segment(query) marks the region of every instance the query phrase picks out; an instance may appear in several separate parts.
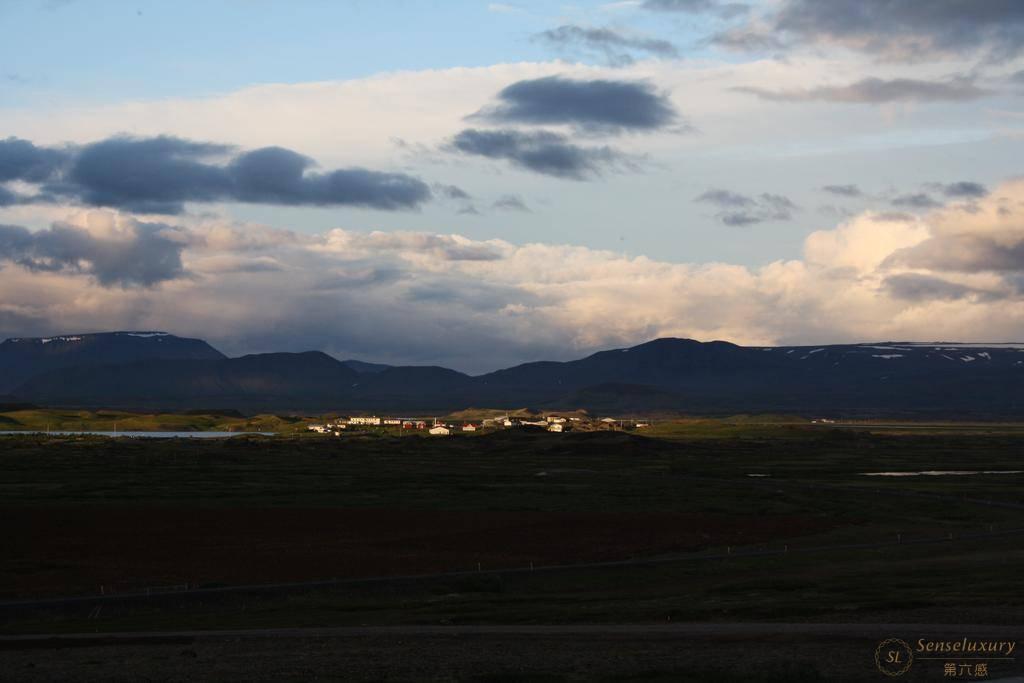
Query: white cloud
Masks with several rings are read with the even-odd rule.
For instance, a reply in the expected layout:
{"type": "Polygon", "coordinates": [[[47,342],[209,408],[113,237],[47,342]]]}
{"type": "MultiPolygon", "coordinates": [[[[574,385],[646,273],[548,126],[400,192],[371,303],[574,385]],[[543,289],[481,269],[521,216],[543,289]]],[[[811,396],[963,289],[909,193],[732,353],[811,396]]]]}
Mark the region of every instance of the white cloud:
{"type": "MultiPolygon", "coordinates": [[[[1024,243],[1024,183],[1007,183],[965,212],[966,203],[952,204],[917,220],[893,221],[869,212],[806,238],[803,257],[751,267],[722,263],[676,263],[571,245],[474,240],[459,235],[416,232],[364,232],[336,229],[316,237],[207,217],[190,222],[183,259],[187,275],[150,289],[104,288],[86,274],[30,272],[7,262],[0,273],[5,302],[0,303],[0,329],[9,334],[76,332],[100,329],[157,328],[208,338],[232,352],[320,348],[336,354],[393,362],[439,363],[480,371],[532,358],[574,356],[598,348],[635,343],[663,335],[726,340],[747,344],[814,343],[891,339],[1024,339],[1024,296],[1019,285],[1024,265],[1013,261],[1024,243]],[[932,250],[914,260],[903,258],[935,240],[981,240],[967,267],[933,258],[932,250]],[[918,274],[912,296],[888,284],[894,275],[918,274]]],[[[130,221],[107,211],[77,212],[68,219],[95,236],[111,238],[130,221]]]]}

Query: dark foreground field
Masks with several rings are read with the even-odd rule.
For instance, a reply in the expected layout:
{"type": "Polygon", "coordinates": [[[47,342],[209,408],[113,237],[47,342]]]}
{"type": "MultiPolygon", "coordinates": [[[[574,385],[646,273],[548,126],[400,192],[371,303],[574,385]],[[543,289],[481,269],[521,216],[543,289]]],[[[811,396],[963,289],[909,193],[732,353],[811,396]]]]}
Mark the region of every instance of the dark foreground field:
{"type": "MultiPolygon", "coordinates": [[[[874,667],[874,646],[885,637],[915,638],[931,629],[955,638],[970,628],[1009,634],[1024,621],[1024,474],[1024,439],[1017,429],[839,430],[808,426],[703,426],[661,429],[657,438],[614,433],[552,435],[511,432],[460,439],[374,437],[143,441],[5,436],[0,439],[0,632],[0,680],[594,680],[886,680],[874,667]],[[10,640],[19,634],[121,634],[172,633],[155,641],[120,635],[98,640],[10,640]],[[953,476],[868,477],[863,472],[978,471],[953,476]]],[[[943,661],[919,661],[904,680],[942,679],[943,661]]],[[[1016,661],[997,661],[988,667],[992,679],[1023,671],[1016,661]]]]}

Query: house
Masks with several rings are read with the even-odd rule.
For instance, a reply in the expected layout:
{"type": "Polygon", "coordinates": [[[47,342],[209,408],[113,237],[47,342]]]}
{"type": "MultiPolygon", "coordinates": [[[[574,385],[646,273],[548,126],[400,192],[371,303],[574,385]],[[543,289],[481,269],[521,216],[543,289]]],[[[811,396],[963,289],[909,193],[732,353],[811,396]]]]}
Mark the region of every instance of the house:
{"type": "Polygon", "coordinates": [[[381,424],[381,417],[372,416],[370,417],[353,417],[349,419],[349,425],[378,426],[381,424]]]}
{"type": "Polygon", "coordinates": [[[402,420],[397,418],[383,418],[383,424],[389,426],[396,426],[402,424],[402,420]]]}
{"type": "Polygon", "coordinates": [[[329,427],[325,425],[319,424],[311,424],[306,428],[310,431],[323,434],[324,433],[328,433],[331,431],[329,427]]]}
{"type": "Polygon", "coordinates": [[[559,423],[552,423],[547,428],[549,432],[562,433],[564,429],[563,425],[559,423]]]}
{"type": "Polygon", "coordinates": [[[450,435],[451,433],[450,429],[446,427],[442,426],[435,426],[430,429],[429,432],[432,435],[450,435]]]}
{"type": "Polygon", "coordinates": [[[465,432],[473,432],[477,431],[477,427],[475,425],[467,423],[462,426],[462,431],[465,432]]]}
{"type": "Polygon", "coordinates": [[[514,424],[511,419],[505,418],[502,423],[504,427],[512,427],[514,424]]]}
{"type": "Polygon", "coordinates": [[[558,416],[551,415],[546,418],[548,423],[557,424],[564,424],[566,421],[566,419],[558,416]]]}
{"type": "Polygon", "coordinates": [[[421,430],[426,428],[426,422],[421,420],[406,420],[402,422],[402,429],[412,429],[421,430]]]}

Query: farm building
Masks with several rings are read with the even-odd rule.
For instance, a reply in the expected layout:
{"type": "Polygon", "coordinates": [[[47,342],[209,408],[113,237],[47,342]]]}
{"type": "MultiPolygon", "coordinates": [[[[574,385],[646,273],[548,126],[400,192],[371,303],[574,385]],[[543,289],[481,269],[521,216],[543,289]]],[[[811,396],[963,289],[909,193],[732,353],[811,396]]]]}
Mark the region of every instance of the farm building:
{"type": "Polygon", "coordinates": [[[448,428],[443,426],[435,426],[428,431],[432,435],[450,435],[452,431],[448,428]]]}

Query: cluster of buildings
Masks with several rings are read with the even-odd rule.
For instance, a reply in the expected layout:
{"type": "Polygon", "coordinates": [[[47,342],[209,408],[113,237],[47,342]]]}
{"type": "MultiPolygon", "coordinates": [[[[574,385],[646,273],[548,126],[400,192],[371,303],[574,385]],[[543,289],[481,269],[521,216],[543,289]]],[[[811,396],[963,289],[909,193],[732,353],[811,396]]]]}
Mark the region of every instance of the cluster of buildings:
{"type": "MultiPolygon", "coordinates": [[[[309,424],[307,430],[319,433],[339,435],[341,431],[356,428],[378,427],[383,428],[400,428],[404,430],[424,430],[434,436],[446,436],[458,431],[470,433],[483,430],[522,427],[542,428],[554,433],[562,433],[578,427],[585,421],[581,417],[563,417],[555,415],[532,418],[506,417],[489,418],[478,421],[466,421],[458,423],[450,423],[436,419],[402,418],[396,417],[362,416],[339,418],[333,421],[321,424],[309,424]]],[[[600,422],[617,422],[610,418],[606,418],[600,422]]]]}

